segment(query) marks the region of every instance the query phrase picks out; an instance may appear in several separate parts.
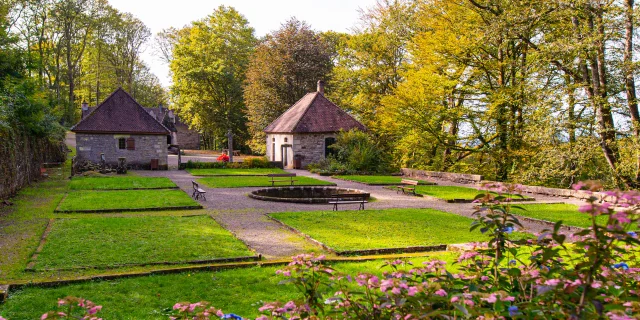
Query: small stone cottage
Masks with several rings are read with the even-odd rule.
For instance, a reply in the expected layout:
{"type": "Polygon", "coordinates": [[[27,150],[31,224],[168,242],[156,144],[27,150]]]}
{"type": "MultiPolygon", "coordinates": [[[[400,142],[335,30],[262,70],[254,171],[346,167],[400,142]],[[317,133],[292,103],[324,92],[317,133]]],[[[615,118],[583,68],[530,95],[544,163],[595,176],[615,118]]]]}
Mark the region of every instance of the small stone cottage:
{"type": "Polygon", "coordinates": [[[339,131],[348,131],[353,129],[366,130],[363,125],[346,112],[327,99],[324,95],[324,81],[318,81],[317,91],[307,94],[292,106],[265,129],[267,148],[267,157],[272,161],[282,161],[283,168],[294,168],[295,163],[294,159],[298,159],[300,167],[304,168],[309,164],[325,159],[330,152],[329,146],[335,142],[336,136],[339,131]]]}
{"type": "MultiPolygon", "coordinates": [[[[178,146],[183,150],[187,149],[194,150],[200,150],[200,135],[197,131],[190,129],[188,125],[181,121],[179,117],[172,111],[161,105],[157,107],[144,107],[144,109],[158,121],[171,131],[170,135],[167,139],[167,143],[174,146],[178,146]]],[[[91,107],[84,103],[82,105],[82,120],[90,114],[97,108],[95,107],[91,107]]]]}
{"type": "Polygon", "coordinates": [[[153,165],[157,165],[159,169],[167,169],[168,165],[168,142],[171,132],[125,91],[120,87],[88,114],[83,116],[85,117],[70,130],[76,133],[77,161],[86,160],[100,164],[102,153],[107,164],[114,166],[118,164],[118,158],[124,157],[129,165],[134,168],[148,169],[153,165]]]}

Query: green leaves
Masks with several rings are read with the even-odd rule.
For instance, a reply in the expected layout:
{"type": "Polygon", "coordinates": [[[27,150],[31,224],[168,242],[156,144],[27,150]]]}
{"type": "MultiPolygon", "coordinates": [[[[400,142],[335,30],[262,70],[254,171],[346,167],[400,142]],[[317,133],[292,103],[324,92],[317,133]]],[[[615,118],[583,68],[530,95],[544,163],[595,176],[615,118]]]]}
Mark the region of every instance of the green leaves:
{"type": "Polygon", "coordinates": [[[316,84],[318,80],[327,80],[329,72],[332,67],[332,48],[330,44],[334,37],[323,37],[320,33],[313,31],[306,22],[293,18],[283,24],[281,28],[267,35],[256,48],[255,54],[251,58],[247,72],[247,80],[244,89],[244,100],[247,107],[248,125],[251,138],[251,146],[252,150],[265,153],[265,147],[263,130],[274,120],[308,92],[316,91],[316,84]]]}
{"type": "Polygon", "coordinates": [[[176,111],[187,123],[203,132],[220,137],[230,128],[235,136],[234,141],[242,145],[246,138],[246,124],[245,107],[242,98],[246,69],[256,41],[253,34],[253,30],[244,16],[231,7],[220,6],[208,17],[172,34],[174,43],[170,67],[173,78],[172,92],[174,96],[173,100],[176,111]]]}

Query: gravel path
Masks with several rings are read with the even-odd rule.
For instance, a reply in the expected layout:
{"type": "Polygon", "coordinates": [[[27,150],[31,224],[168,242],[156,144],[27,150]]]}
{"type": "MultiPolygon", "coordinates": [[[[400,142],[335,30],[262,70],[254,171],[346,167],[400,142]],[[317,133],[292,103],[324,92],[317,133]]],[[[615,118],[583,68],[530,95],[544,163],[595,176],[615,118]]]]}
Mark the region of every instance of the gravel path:
{"type": "MultiPolygon", "coordinates": [[[[262,188],[209,188],[201,185],[207,192],[207,200],[200,203],[207,209],[214,211],[216,220],[223,226],[233,232],[253,249],[267,258],[276,258],[287,257],[304,252],[308,244],[295,234],[266,217],[264,213],[296,211],[330,210],[332,206],[325,204],[303,204],[261,201],[247,197],[248,192],[262,188]]],[[[407,208],[430,208],[470,217],[474,211],[474,204],[466,203],[448,203],[429,197],[416,197],[399,194],[382,186],[374,186],[317,175],[304,170],[287,170],[300,176],[305,176],[336,183],[339,187],[359,189],[369,193],[378,200],[366,205],[366,209],[407,208]]],[[[137,171],[139,175],[168,177],[187,193],[191,195],[192,187],[191,181],[196,178],[185,171],[172,170],[168,171],[137,171]]],[[[537,201],[528,203],[581,203],[576,199],[567,199],[537,195],[532,195],[537,201]]],[[[550,226],[525,221],[521,221],[527,232],[539,232],[550,226]]],[[[436,181],[440,185],[447,185],[470,186],[445,181],[436,181]]],[[[341,210],[357,209],[358,205],[341,205],[341,210]]]]}

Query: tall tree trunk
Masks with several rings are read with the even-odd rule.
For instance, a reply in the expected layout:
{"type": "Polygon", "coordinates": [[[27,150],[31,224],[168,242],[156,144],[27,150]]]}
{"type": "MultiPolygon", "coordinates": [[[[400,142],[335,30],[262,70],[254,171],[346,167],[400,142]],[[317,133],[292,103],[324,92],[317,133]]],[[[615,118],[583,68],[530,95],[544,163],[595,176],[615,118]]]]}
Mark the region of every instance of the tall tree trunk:
{"type": "MultiPolygon", "coordinates": [[[[448,171],[451,166],[456,162],[451,158],[452,150],[451,146],[455,146],[457,141],[458,129],[458,119],[455,117],[448,121],[449,126],[447,132],[446,131],[447,136],[445,140],[445,144],[442,159],[442,171],[448,171]]],[[[447,101],[448,107],[452,109],[456,108],[456,102],[453,96],[450,96],[447,101]]]]}
{"type": "Polygon", "coordinates": [[[619,182],[620,178],[617,167],[618,163],[618,151],[616,145],[616,135],[611,108],[608,101],[607,84],[607,79],[605,63],[605,37],[603,15],[601,4],[597,4],[597,8],[592,8],[592,13],[589,18],[589,28],[595,40],[594,42],[595,52],[593,52],[591,59],[591,74],[594,91],[592,98],[592,102],[595,108],[601,149],[602,149],[606,160],[609,165],[615,179],[619,182]]]}
{"type": "MultiPolygon", "coordinates": [[[[496,117],[496,131],[498,138],[497,147],[498,147],[496,160],[497,166],[496,177],[498,181],[505,181],[508,179],[509,163],[508,147],[509,141],[508,132],[507,109],[504,101],[500,101],[496,108],[497,108],[496,117]]],[[[504,52],[502,48],[502,41],[499,41],[498,46],[499,46],[497,59],[500,65],[498,76],[498,88],[504,88],[506,80],[505,68],[503,63],[504,61],[504,52]]]]}
{"type": "Polygon", "coordinates": [[[623,69],[625,80],[625,90],[629,112],[631,116],[635,148],[636,150],[636,170],[634,180],[635,187],[640,184],[640,118],[636,94],[633,63],[633,39],[634,25],[633,21],[634,9],[634,0],[625,0],[625,44],[623,60],[624,64],[623,69]]]}

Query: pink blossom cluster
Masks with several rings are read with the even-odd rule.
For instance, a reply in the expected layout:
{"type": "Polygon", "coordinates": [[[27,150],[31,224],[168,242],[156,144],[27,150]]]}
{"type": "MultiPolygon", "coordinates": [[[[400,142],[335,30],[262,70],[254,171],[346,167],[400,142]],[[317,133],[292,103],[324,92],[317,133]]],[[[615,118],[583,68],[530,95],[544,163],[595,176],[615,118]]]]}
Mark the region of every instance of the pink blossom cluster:
{"type": "Polygon", "coordinates": [[[221,310],[211,306],[208,302],[204,301],[194,303],[188,302],[181,302],[177,303],[172,307],[173,315],[169,317],[171,320],[182,319],[195,319],[206,320],[223,317],[225,315],[221,310]]]}
{"type": "Polygon", "coordinates": [[[102,306],[96,304],[86,299],[74,297],[67,297],[63,299],[58,299],[57,310],[48,312],[42,315],[39,319],[72,319],[95,320],[102,320],[95,315],[102,310],[102,306]]]}

